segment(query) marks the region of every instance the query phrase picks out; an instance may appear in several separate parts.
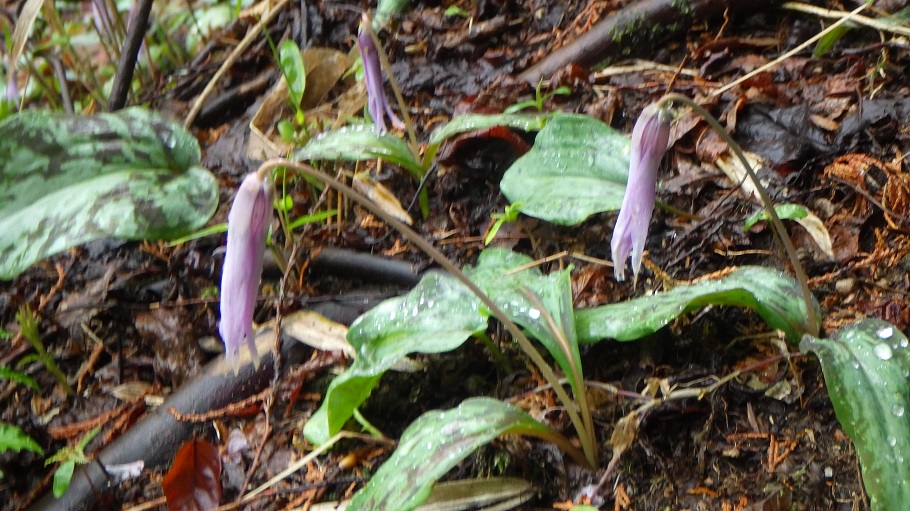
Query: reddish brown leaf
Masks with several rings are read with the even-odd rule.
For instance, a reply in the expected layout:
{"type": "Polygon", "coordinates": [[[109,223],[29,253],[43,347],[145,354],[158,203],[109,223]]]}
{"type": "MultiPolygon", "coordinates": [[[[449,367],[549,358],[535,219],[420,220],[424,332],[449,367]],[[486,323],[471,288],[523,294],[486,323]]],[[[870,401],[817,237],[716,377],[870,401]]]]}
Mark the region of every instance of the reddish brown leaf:
{"type": "Polygon", "coordinates": [[[217,448],[207,441],[199,439],[194,439],[184,443],[177,453],[173,465],[164,477],[163,486],[169,511],[200,511],[214,509],[219,505],[222,493],[222,488],[220,476],[221,468],[221,461],[217,448]]]}

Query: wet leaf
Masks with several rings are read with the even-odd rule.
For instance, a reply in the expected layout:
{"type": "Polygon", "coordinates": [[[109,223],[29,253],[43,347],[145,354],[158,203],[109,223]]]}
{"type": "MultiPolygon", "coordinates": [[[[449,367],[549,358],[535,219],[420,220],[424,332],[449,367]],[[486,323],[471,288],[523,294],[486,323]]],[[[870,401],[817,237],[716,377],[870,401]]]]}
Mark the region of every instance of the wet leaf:
{"type": "Polygon", "coordinates": [[[910,500],[910,434],[907,415],[910,411],[910,355],[907,338],[892,324],[876,319],[867,319],[846,327],[835,334],[833,339],[819,339],[807,335],[800,345],[802,351],[815,353],[820,360],[829,394],[840,423],[855,445],[861,463],[864,485],[869,496],[871,511],[891,511],[903,509],[910,500]]]}
{"type": "Polygon", "coordinates": [[[457,408],[447,411],[434,411],[424,414],[406,429],[393,456],[381,466],[369,483],[354,496],[347,510],[412,510],[426,500],[432,489],[433,483],[479,447],[504,434],[526,434],[550,439],[558,434],[536,421],[525,412],[513,406],[491,398],[473,398],[465,401],[457,408]]]}
{"type": "Polygon", "coordinates": [[[178,451],[171,467],[165,475],[162,483],[169,511],[201,511],[217,508],[221,500],[222,490],[220,475],[221,471],[221,460],[217,448],[206,440],[194,439],[184,443],[178,451]]]}
{"type": "Polygon", "coordinates": [[[344,127],[337,130],[326,132],[312,140],[294,153],[293,158],[298,161],[311,160],[339,160],[354,161],[371,160],[380,158],[386,161],[402,167],[418,177],[424,175],[424,169],[416,160],[405,142],[401,139],[391,134],[380,134],[370,125],[357,125],[344,127]]]}
{"type": "Polygon", "coordinates": [[[498,126],[508,127],[525,131],[537,131],[542,129],[552,114],[530,114],[514,113],[512,114],[468,114],[455,117],[446,124],[434,130],[429,141],[425,161],[432,160],[441,144],[446,140],[464,133],[483,130],[498,126]]]}
{"type": "Polygon", "coordinates": [[[353,410],[366,400],[381,375],[409,353],[437,353],[451,350],[459,346],[474,333],[486,328],[488,318],[480,312],[480,300],[455,278],[447,275],[432,273],[422,279],[418,285],[405,296],[384,301],[357,319],[348,330],[348,339],[357,352],[354,362],[347,370],[332,381],[321,406],[304,427],[304,435],[313,444],[322,444],[341,429],[353,414],[353,410]]]}
{"type": "Polygon", "coordinates": [[[504,249],[487,249],[481,253],[476,267],[466,269],[465,273],[473,281],[501,308],[506,315],[544,345],[568,378],[576,395],[581,395],[583,390],[573,376],[572,367],[581,367],[571,300],[571,267],[545,276],[535,267],[515,271],[516,268],[524,267],[534,262],[530,257],[504,249]],[[567,343],[563,345],[549,327],[543,312],[548,313],[562,332],[567,343]],[[528,297],[527,290],[535,295],[545,310],[541,311],[528,297]]]}
{"type": "Polygon", "coordinates": [[[620,209],[628,175],[630,139],[600,121],[586,116],[558,114],[552,117],[538,135],[532,150],[517,160],[506,172],[500,184],[503,193],[511,203],[522,202],[521,213],[562,225],[577,225],[592,214],[620,209]]]}
{"type": "Polygon", "coordinates": [[[182,236],[204,225],[217,207],[218,188],[212,173],[198,166],[200,153],[197,141],[185,130],[153,113],[139,108],[131,108],[112,114],[83,116],[37,111],[29,111],[0,121],[0,233],[0,279],[11,279],[39,259],[58,253],[72,246],[103,237],[135,239],[168,239],[182,236]]]}
{"type": "Polygon", "coordinates": [[[797,342],[808,329],[806,325],[807,316],[799,285],[792,277],[770,268],[746,266],[741,267],[722,279],[699,282],[688,286],[680,286],[666,292],[638,298],[624,302],[577,311],[575,315],[579,343],[594,343],[606,338],[624,341],[634,340],[657,331],[681,314],[709,305],[721,305],[746,307],[756,310],[770,327],[782,330],[791,342],[797,342]]]}
{"type": "Polygon", "coordinates": [[[44,453],[38,443],[18,427],[11,424],[0,422],[0,453],[11,451],[18,452],[22,450],[26,450],[40,454],[44,453]]]}

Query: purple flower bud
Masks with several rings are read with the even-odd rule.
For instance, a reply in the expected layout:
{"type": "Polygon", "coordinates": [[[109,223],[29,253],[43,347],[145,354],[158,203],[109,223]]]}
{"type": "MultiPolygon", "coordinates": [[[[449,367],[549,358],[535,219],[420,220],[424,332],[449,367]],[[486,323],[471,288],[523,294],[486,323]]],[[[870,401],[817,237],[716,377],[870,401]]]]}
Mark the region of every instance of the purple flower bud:
{"type": "Polygon", "coordinates": [[[640,267],[649,225],[656,197],[657,170],[668,147],[672,113],[667,107],[655,103],[648,106],[643,110],[634,127],[632,134],[629,175],[621,208],[614,228],[611,245],[615,276],[618,281],[624,281],[625,262],[631,252],[633,274],[636,278],[640,267]]]}
{"type": "Polygon", "coordinates": [[[267,235],[270,223],[273,198],[271,182],[256,172],[245,177],[238,190],[228,216],[227,245],[223,268],[220,295],[221,320],[219,330],[225,346],[227,359],[235,363],[239,354],[242,342],[246,342],[254,360],[258,359],[252,327],[252,321],[261,275],[267,235]]]}
{"type": "Polygon", "coordinates": [[[368,111],[380,133],[387,132],[384,115],[387,115],[395,128],[404,128],[403,124],[394,113],[388,103],[384,92],[380,61],[377,48],[366,27],[368,22],[365,18],[361,23],[358,35],[358,46],[361,53],[368,100],[368,111]]]}
{"type": "Polygon", "coordinates": [[[10,79],[7,83],[5,94],[5,100],[14,106],[18,106],[19,92],[18,86],[16,81],[16,77],[11,73],[10,79]]]}

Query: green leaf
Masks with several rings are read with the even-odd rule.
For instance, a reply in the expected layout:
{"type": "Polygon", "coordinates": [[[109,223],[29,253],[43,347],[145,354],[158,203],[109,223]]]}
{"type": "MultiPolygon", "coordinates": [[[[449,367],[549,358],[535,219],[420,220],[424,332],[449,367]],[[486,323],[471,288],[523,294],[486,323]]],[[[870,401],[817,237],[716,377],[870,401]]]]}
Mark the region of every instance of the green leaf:
{"type": "Polygon", "coordinates": [[[7,379],[23,385],[36,392],[40,392],[40,388],[36,381],[26,374],[6,366],[0,366],[0,379],[7,379]]]}
{"type": "Polygon", "coordinates": [[[801,351],[815,353],[820,360],[829,394],[839,421],[855,445],[862,469],[864,485],[869,496],[871,511],[892,511],[904,509],[910,499],[910,431],[907,424],[910,411],[910,357],[907,338],[892,324],[876,319],[867,319],[845,327],[829,340],[806,336],[800,344],[801,351]]]}
{"type": "MultiPolygon", "coordinates": [[[[781,220],[795,220],[807,217],[810,213],[804,206],[796,204],[779,204],[774,206],[775,211],[781,220]]],[[[746,219],[744,223],[744,230],[749,230],[759,221],[767,221],[771,218],[767,210],[763,208],[746,219]]]]}
{"type": "Polygon", "coordinates": [[[306,86],[306,75],[303,58],[300,50],[297,44],[292,40],[286,40],[280,45],[279,52],[279,61],[280,67],[288,85],[288,92],[290,100],[295,109],[299,109],[303,98],[306,86]]]}
{"type": "Polygon", "coordinates": [[[374,18],[372,24],[372,29],[376,32],[378,32],[387,26],[391,20],[398,17],[410,6],[411,0],[379,0],[377,6],[374,18]]]}
{"type": "MultiPolygon", "coordinates": [[[[796,344],[809,329],[806,324],[807,316],[799,285],[791,276],[769,268],[745,266],[741,267],[722,279],[699,282],[691,285],[677,287],[667,292],[637,298],[629,301],[576,311],[575,316],[579,342],[592,343],[608,338],[623,341],[635,340],[657,331],[681,314],[709,305],[722,305],[746,307],[756,310],[771,328],[783,330],[789,340],[796,344]]],[[[815,302],[816,311],[819,305],[815,302]]]]}
{"type": "Polygon", "coordinates": [[[200,153],[197,141],[185,130],[155,114],[139,108],[131,108],[112,114],[101,114],[91,117],[38,111],[30,111],[10,117],[0,123],[0,279],[12,279],[37,260],[60,252],[72,246],[103,237],[134,239],[169,239],[189,233],[205,224],[217,206],[218,188],[213,174],[198,166],[200,153]]]}
{"type": "MultiPolygon", "coordinates": [[[[831,258],[834,258],[832,242],[828,231],[821,219],[805,207],[797,204],[782,204],[773,206],[780,219],[794,220],[802,226],[810,235],[824,254],[831,258]]],[[[764,208],[747,218],[744,224],[744,230],[749,230],[753,225],[759,221],[766,221],[771,218],[766,209],[764,208]]]]}
{"type": "Polygon", "coordinates": [[[421,416],[404,431],[394,455],[381,466],[369,483],[352,498],[348,511],[382,511],[386,510],[409,511],[420,505],[431,492],[433,484],[477,448],[490,442],[501,435],[517,433],[552,439],[560,436],[522,411],[513,406],[491,398],[473,398],[465,401],[457,408],[447,411],[432,411],[421,416]]]}
{"type": "Polygon", "coordinates": [[[501,114],[466,114],[454,118],[446,124],[434,130],[427,145],[423,160],[425,166],[429,167],[441,144],[447,139],[464,133],[486,129],[496,126],[502,126],[525,131],[537,131],[543,128],[552,114],[542,114],[505,113],[501,114]]]}
{"type": "Polygon", "coordinates": [[[75,466],[75,461],[69,460],[60,464],[54,474],[53,483],[53,493],[56,498],[60,498],[66,491],[71,481],[75,466]]]}
{"type": "Polygon", "coordinates": [[[434,130],[428,144],[437,146],[447,139],[463,133],[481,130],[497,126],[502,126],[527,131],[537,131],[542,129],[553,114],[536,113],[532,114],[512,113],[514,114],[467,114],[455,117],[446,124],[434,130]]]}
{"type": "Polygon", "coordinates": [[[851,30],[851,27],[847,25],[841,25],[828,32],[817,42],[813,52],[813,58],[821,58],[839,41],[851,30]]]}
{"type": "Polygon", "coordinates": [[[534,263],[530,257],[504,249],[486,249],[481,254],[476,267],[465,269],[466,275],[480,287],[503,311],[513,321],[527,330],[529,334],[542,343],[567,376],[577,396],[583,390],[575,380],[573,368],[580,368],[581,364],[573,315],[571,288],[571,267],[544,276],[536,267],[514,270],[534,263]],[[528,299],[527,290],[534,295],[565,336],[568,345],[562,345],[550,328],[543,313],[528,299]]]}
{"type": "Polygon", "coordinates": [[[521,211],[527,215],[563,225],[579,224],[592,214],[620,209],[628,174],[630,139],[597,120],[585,115],[554,115],[538,135],[533,148],[514,163],[506,172],[500,184],[503,193],[511,203],[522,202],[521,211]]]}
{"type": "Polygon", "coordinates": [[[311,140],[304,146],[293,154],[296,161],[313,160],[335,160],[358,161],[382,158],[407,170],[417,177],[421,177],[424,173],[424,169],[416,160],[405,142],[392,134],[379,134],[372,125],[358,125],[354,126],[346,126],[337,130],[326,132],[311,140]]]}
{"type": "Polygon", "coordinates": [[[355,408],[365,401],[382,374],[409,353],[437,353],[455,349],[473,334],[486,328],[488,318],[480,312],[480,300],[455,278],[444,274],[430,273],[407,295],[382,302],[359,318],[351,325],[347,337],[358,353],[354,361],[347,370],[332,381],[321,406],[304,427],[304,434],[311,443],[322,444],[339,431],[350,418],[355,408]]]}
{"type": "Polygon", "coordinates": [[[25,450],[37,453],[43,455],[43,450],[38,443],[18,427],[11,424],[0,422],[0,453],[11,451],[17,452],[25,450]]]}

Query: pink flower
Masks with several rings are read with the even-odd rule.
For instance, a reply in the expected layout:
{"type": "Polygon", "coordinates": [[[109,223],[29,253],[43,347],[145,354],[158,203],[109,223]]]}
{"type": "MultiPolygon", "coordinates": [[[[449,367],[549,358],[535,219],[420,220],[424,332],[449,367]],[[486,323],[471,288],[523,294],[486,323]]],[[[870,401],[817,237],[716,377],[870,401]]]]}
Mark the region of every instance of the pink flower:
{"type": "Polygon", "coordinates": [[[219,330],[226,349],[226,358],[236,364],[241,345],[245,341],[255,361],[258,357],[252,326],[252,322],[261,275],[267,235],[271,221],[272,199],[272,183],[259,174],[253,173],[245,177],[238,190],[228,216],[227,245],[223,268],[220,295],[221,320],[219,330]]]}
{"type": "Polygon", "coordinates": [[[361,53],[368,100],[368,109],[370,116],[381,134],[387,131],[384,115],[387,115],[395,128],[404,128],[403,124],[394,113],[387,101],[383,87],[383,83],[380,60],[377,48],[366,26],[369,20],[363,18],[358,34],[358,46],[361,53]]]}
{"type": "Polygon", "coordinates": [[[670,128],[673,116],[668,107],[656,103],[648,106],[643,110],[634,127],[632,135],[629,175],[621,208],[614,228],[611,245],[615,276],[618,281],[624,281],[625,262],[631,252],[633,274],[636,278],[640,268],[650,220],[655,202],[656,194],[657,173],[664,154],[668,148],[670,128]]]}

